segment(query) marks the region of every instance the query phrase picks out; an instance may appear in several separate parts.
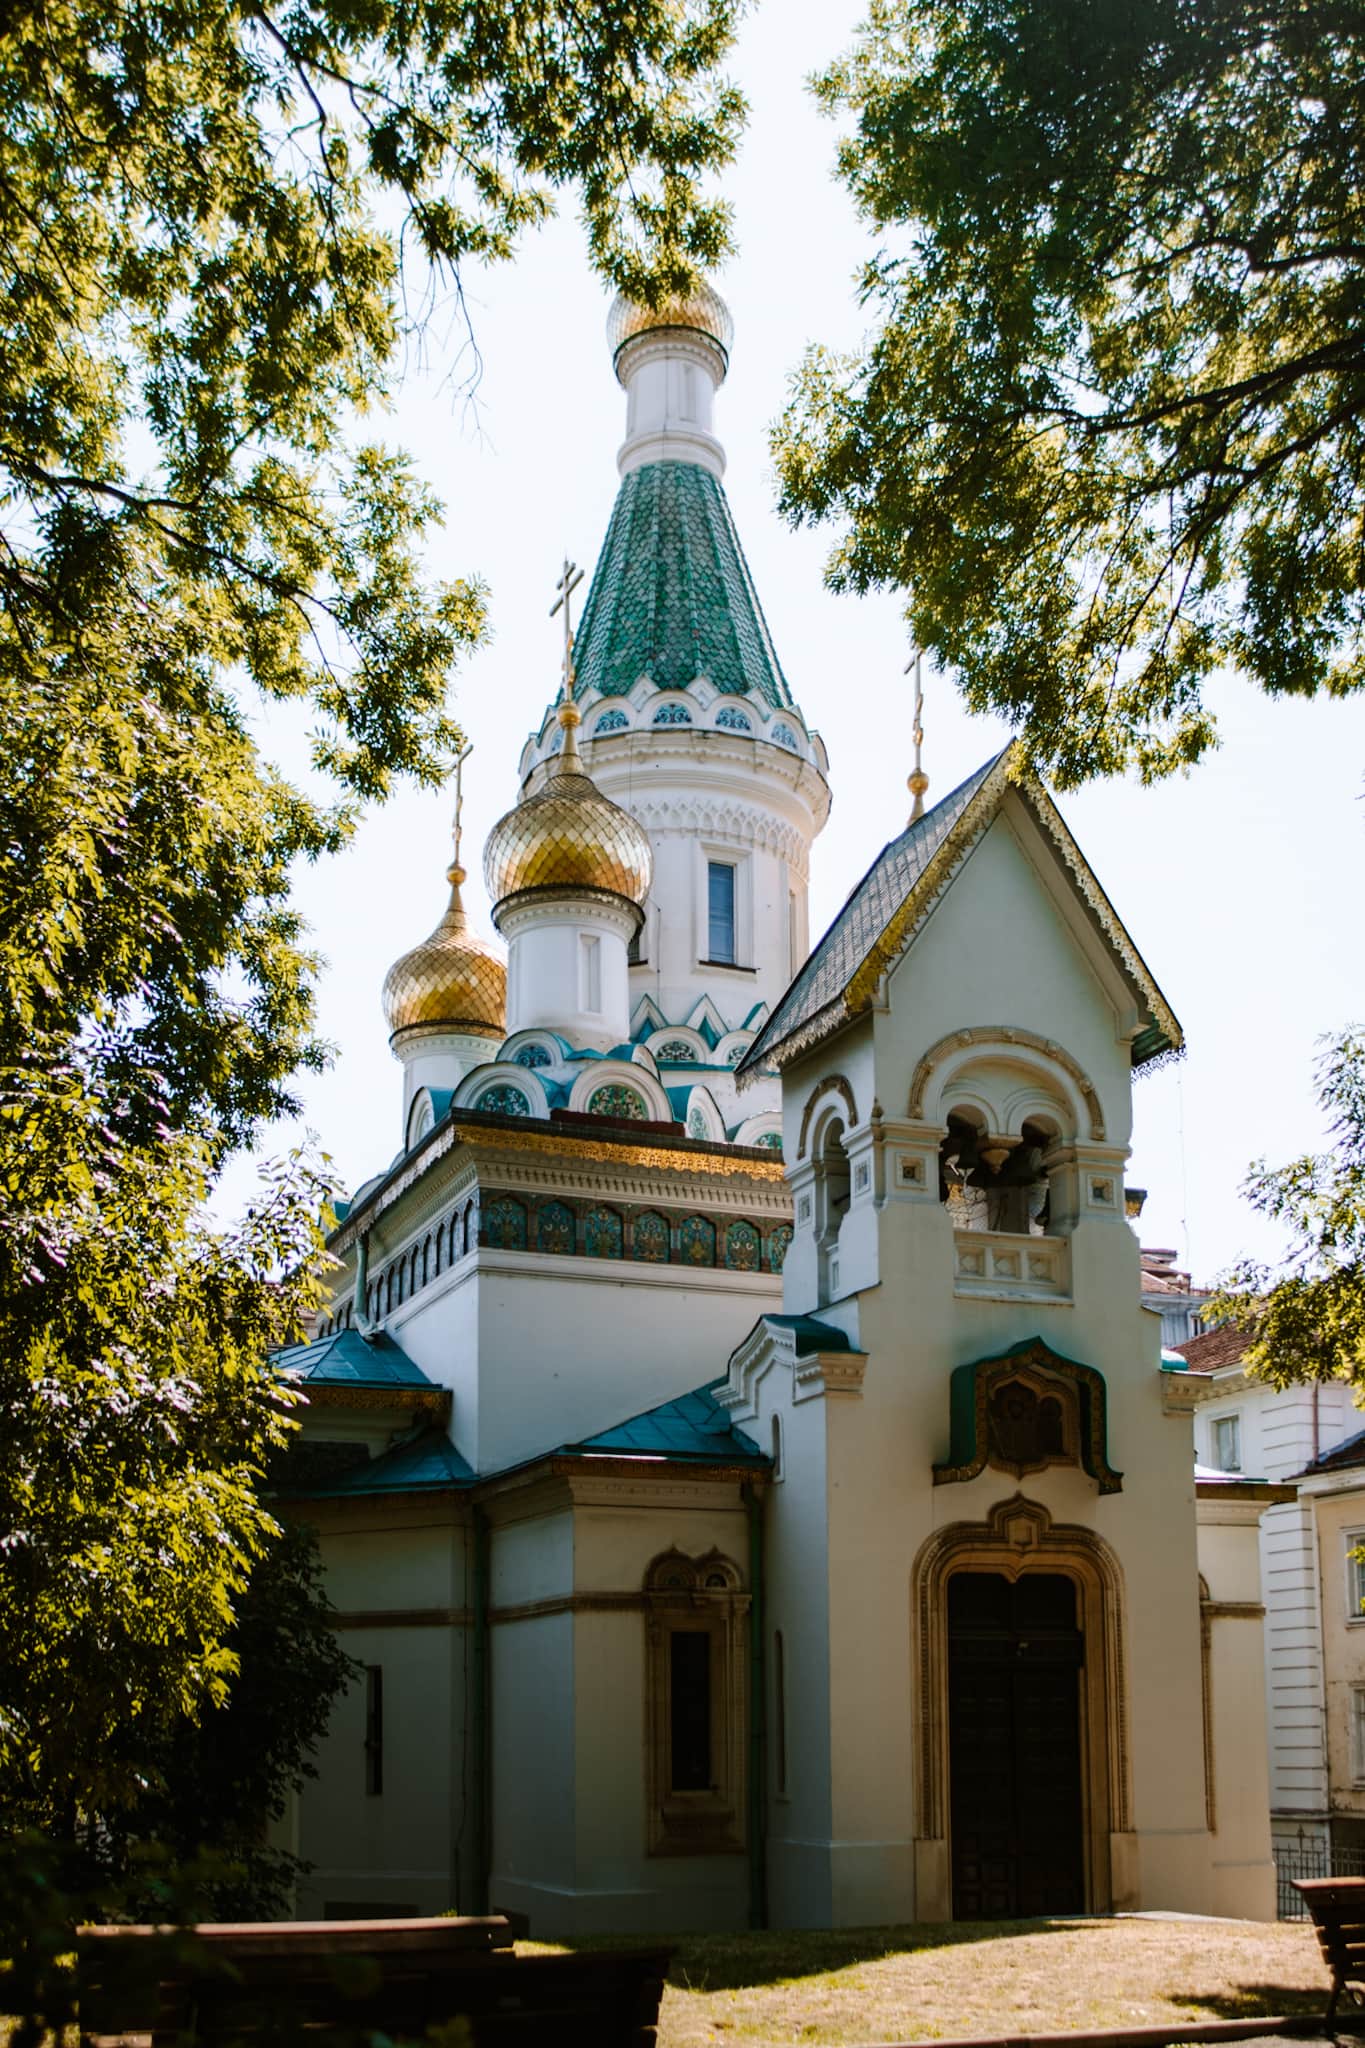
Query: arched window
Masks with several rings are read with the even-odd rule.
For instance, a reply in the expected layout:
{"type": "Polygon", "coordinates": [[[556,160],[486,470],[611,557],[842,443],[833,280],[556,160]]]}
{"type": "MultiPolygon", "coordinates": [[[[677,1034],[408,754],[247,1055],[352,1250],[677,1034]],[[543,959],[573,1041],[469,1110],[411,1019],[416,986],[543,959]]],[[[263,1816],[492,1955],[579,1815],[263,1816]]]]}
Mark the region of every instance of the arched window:
{"type": "Polygon", "coordinates": [[[816,1158],[816,1233],[819,1262],[818,1275],[818,1300],[822,1305],[838,1299],[841,1291],[839,1256],[839,1233],[851,1201],[850,1167],[844,1144],[845,1126],[840,1116],[829,1116],[817,1136],[816,1158]]]}
{"type": "Polygon", "coordinates": [[[771,1419],[771,1454],[773,1465],[773,1482],[780,1482],[785,1476],[783,1457],[783,1424],[781,1414],[775,1413],[771,1419]]]}
{"type": "Polygon", "coordinates": [[[653,1561],[645,1580],[649,1733],[646,1798],[650,1853],[665,1855],[742,1849],[745,1829],[744,1655],[748,1608],[737,1565],[717,1551],[696,1560],[674,1549],[653,1561]]]}
{"type": "Polygon", "coordinates": [[[589,1114],[605,1117],[644,1121],[649,1119],[648,1107],[639,1092],[620,1083],[610,1083],[598,1088],[591,1096],[587,1106],[589,1114]]]}
{"type": "Polygon", "coordinates": [[[1046,1235],[1049,1223],[1050,1194],[1046,1160],[1054,1136],[1034,1119],[1025,1119],[1016,1136],[989,1131],[982,1113],[971,1109],[949,1111],[945,1135],[940,1145],[940,1199],[950,1210],[955,1228],[1023,1235],[1046,1235]]]}
{"type": "Polygon", "coordinates": [[[475,1106],[480,1110],[508,1116],[527,1117],[531,1115],[531,1106],[527,1097],[520,1089],[508,1084],[497,1084],[482,1091],[475,1106]]]}

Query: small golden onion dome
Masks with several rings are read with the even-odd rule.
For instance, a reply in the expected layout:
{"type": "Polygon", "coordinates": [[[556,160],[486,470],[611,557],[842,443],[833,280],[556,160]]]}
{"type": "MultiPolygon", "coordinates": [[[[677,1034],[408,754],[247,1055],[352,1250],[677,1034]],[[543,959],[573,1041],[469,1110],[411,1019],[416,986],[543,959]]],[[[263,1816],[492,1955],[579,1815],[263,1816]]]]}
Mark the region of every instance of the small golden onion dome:
{"type": "Polygon", "coordinates": [[[459,893],[467,872],[456,863],[447,872],[451,885],[450,901],[440,923],[427,939],[394,962],[384,980],[382,1000],[392,1039],[415,1029],[461,1031],[501,1039],[505,1034],[507,968],[496,946],[471,932],[459,893]]]}
{"type": "Polygon", "coordinates": [[[652,849],[645,831],[628,813],[602,795],[584,771],[575,740],[580,713],[572,702],[561,705],[558,715],[565,741],[542,789],[506,813],[493,828],[484,850],[484,870],[495,922],[504,903],[527,892],[594,890],[614,894],[642,908],[652,881],[652,849]]]}
{"type": "Polygon", "coordinates": [[[670,299],[654,310],[618,295],[608,316],[607,334],[614,360],[626,342],[642,334],[660,329],[685,328],[703,333],[718,345],[727,359],[733,338],[733,321],[726,304],[711,286],[703,282],[692,295],[670,299]]]}

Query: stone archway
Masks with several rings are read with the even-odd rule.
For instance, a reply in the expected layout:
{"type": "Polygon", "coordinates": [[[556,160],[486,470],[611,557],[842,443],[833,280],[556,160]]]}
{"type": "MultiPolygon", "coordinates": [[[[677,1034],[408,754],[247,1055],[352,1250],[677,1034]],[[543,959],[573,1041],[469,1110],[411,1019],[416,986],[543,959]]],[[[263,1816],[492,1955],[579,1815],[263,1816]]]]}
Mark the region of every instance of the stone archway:
{"type": "Polygon", "coordinates": [[[1046,1507],[1019,1494],[993,1507],[985,1522],[950,1524],[926,1541],[914,1565],[913,1588],[916,1649],[914,1730],[917,1814],[915,1852],[918,1918],[931,1921],[952,1919],[949,1756],[948,1583],[958,1573],[976,1571],[1014,1580],[1027,1571],[1065,1576],[1073,1581],[1085,1652],[1080,1708],[1080,1725],[1086,1906],[1089,1912],[1109,1912],[1133,1904],[1136,1874],[1131,1849],[1131,1767],[1129,1753],[1124,1605],[1121,1567],[1107,1544],[1090,1529],[1053,1523],[1046,1507]]]}

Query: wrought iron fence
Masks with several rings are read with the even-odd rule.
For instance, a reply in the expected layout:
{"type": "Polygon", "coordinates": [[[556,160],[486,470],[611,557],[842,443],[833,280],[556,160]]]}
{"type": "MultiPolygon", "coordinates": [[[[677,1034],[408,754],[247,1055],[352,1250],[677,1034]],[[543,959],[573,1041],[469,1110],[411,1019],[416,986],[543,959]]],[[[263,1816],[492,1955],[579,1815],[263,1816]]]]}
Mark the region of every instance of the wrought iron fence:
{"type": "Polygon", "coordinates": [[[1283,1920],[1305,1919],[1309,1914],[1301,1895],[1293,1888],[1295,1879],[1355,1876],[1365,1875],[1365,1850],[1331,1845],[1321,1841],[1309,1841],[1301,1836],[1295,1843],[1277,1842],[1273,1846],[1277,1877],[1277,1916],[1283,1920]]]}

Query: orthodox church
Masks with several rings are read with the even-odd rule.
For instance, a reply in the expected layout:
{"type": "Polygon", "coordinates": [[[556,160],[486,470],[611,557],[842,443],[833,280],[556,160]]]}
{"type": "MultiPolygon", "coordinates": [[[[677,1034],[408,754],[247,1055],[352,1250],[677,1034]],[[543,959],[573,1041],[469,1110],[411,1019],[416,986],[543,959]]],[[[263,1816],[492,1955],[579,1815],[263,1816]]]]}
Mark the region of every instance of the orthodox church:
{"type": "Polygon", "coordinates": [[[313,1339],[280,1359],[308,1400],[283,1509],[317,1528],[342,1637],[362,1673],[339,1706],[285,1838],[310,1867],[297,1904],[305,1917],[515,1908],[541,1933],[863,1924],[1159,1909],[1272,1916],[1257,1521],[1277,1490],[1240,1475],[1195,1476],[1183,1360],[1163,1353],[1124,1202],[1134,1074],[1181,1049],[1181,1027],[1047,792],[1009,748],[929,809],[917,763],[911,823],[890,840],[812,951],[806,926],[810,853],[830,809],[829,762],[785,678],[728,509],[713,411],[733,341],[727,308],[707,289],[659,314],[617,302],[609,341],[628,405],[619,494],[575,637],[568,625],[578,577],[565,566],[562,687],[521,754],[519,794],[483,849],[496,940],[469,927],[458,836],[445,914],[389,971],[382,995],[402,1084],[399,1152],[336,1213],[331,1296],[313,1339]]]}

